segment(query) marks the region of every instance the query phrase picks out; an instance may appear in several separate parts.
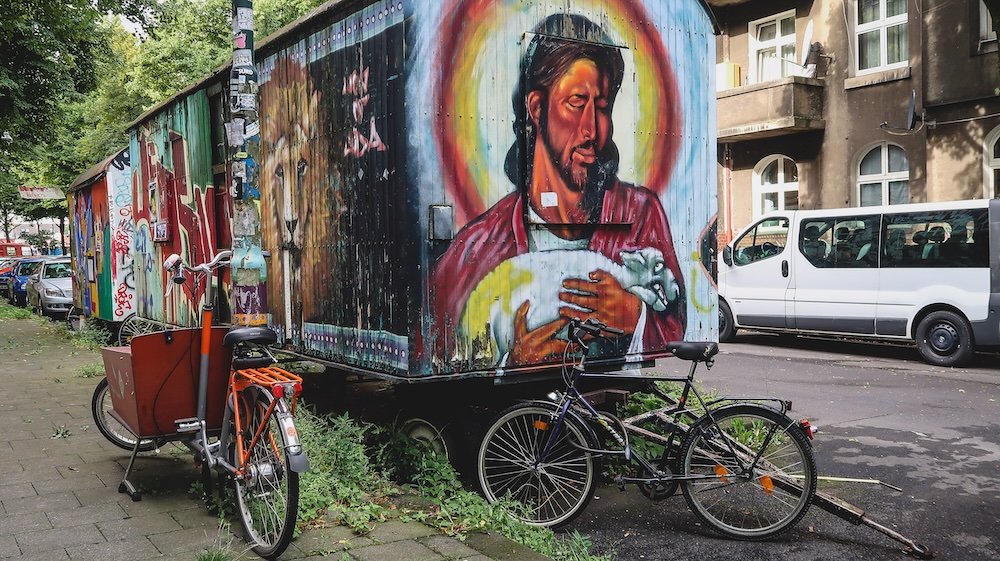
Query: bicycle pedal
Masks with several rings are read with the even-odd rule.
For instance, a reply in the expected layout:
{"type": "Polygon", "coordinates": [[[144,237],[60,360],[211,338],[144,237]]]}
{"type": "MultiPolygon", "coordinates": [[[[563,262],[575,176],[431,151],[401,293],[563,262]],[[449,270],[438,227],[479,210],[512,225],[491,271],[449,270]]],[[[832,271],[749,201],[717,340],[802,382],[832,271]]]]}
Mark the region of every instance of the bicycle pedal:
{"type": "Polygon", "coordinates": [[[176,431],[179,433],[184,433],[197,432],[200,428],[200,421],[196,418],[188,418],[182,419],[175,420],[176,431]]]}

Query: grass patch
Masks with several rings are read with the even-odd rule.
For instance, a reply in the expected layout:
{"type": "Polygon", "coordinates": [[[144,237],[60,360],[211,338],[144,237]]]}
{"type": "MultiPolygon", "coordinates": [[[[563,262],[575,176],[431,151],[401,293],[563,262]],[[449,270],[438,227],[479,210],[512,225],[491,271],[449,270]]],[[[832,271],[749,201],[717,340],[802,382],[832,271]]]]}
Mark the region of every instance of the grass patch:
{"type": "Polygon", "coordinates": [[[110,344],[112,337],[111,331],[93,322],[86,323],[82,329],[78,331],[70,331],[67,327],[65,323],[54,324],[56,330],[61,332],[66,338],[70,339],[73,345],[79,348],[95,351],[110,344]]]}
{"type": "Polygon", "coordinates": [[[79,367],[76,372],[78,377],[87,378],[101,377],[105,375],[104,365],[101,363],[93,363],[95,364],[90,364],[79,367]]]}
{"type": "Polygon", "coordinates": [[[22,308],[10,305],[3,301],[0,305],[0,319],[28,319],[34,316],[32,312],[26,308],[22,308]]]}
{"type": "Polygon", "coordinates": [[[468,532],[480,530],[494,531],[557,561],[609,561],[611,556],[595,556],[590,553],[591,543],[587,538],[577,533],[559,537],[550,530],[527,525],[509,515],[509,511],[519,506],[511,503],[489,504],[477,493],[464,489],[455,470],[445,458],[436,455],[399,432],[396,427],[379,427],[359,423],[346,416],[320,416],[307,407],[300,407],[296,415],[296,425],[309,458],[311,469],[300,478],[299,528],[322,525],[326,521],[344,524],[359,534],[368,533],[375,523],[397,515],[404,521],[415,520],[439,529],[442,533],[464,540],[468,532]],[[427,505],[397,510],[389,499],[403,491],[394,481],[419,494],[427,505]]]}

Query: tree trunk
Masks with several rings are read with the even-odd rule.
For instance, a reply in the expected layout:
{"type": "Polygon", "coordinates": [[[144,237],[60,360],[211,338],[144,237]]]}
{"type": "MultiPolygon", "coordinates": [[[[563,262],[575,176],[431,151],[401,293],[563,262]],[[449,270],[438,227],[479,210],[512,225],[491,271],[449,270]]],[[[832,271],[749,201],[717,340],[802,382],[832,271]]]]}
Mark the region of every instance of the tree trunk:
{"type": "Polygon", "coordinates": [[[62,255],[68,255],[68,249],[66,243],[65,235],[64,231],[65,221],[66,218],[63,216],[59,216],[59,229],[60,243],[60,247],[62,251],[62,255]]]}

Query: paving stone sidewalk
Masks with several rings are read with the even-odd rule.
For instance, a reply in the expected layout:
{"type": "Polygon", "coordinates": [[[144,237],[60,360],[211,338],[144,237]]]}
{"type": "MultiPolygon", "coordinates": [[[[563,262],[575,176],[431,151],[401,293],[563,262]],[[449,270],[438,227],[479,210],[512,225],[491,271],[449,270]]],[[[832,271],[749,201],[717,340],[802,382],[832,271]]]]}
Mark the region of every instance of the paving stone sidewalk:
{"type": "MultiPolygon", "coordinates": [[[[0,320],[0,559],[23,561],[137,561],[146,560],[195,561],[202,552],[221,549],[235,552],[235,559],[257,559],[241,539],[220,526],[219,520],[188,494],[192,484],[199,479],[190,454],[174,446],[167,445],[157,454],[140,454],[135,477],[145,495],[136,503],[117,491],[129,454],[111,444],[97,431],[90,413],[92,394],[100,378],[83,378],[78,372],[81,367],[100,364],[100,354],[75,348],[38,320],[0,320]]],[[[394,561],[546,561],[545,557],[496,535],[471,534],[464,544],[420,523],[391,520],[380,524],[366,536],[358,536],[342,526],[305,531],[282,556],[281,560],[394,561]]]]}

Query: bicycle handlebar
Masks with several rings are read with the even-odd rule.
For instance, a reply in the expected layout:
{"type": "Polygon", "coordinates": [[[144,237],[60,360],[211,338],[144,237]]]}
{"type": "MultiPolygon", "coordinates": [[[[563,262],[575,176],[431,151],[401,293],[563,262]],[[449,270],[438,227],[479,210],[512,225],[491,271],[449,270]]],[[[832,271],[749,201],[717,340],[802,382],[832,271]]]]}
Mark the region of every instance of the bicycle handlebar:
{"type": "Polygon", "coordinates": [[[207,274],[218,268],[229,264],[232,254],[232,250],[223,250],[218,253],[208,262],[193,266],[186,264],[178,254],[172,254],[165,260],[163,265],[166,270],[175,270],[173,281],[179,284],[184,282],[184,270],[191,272],[201,272],[207,274]]]}
{"type": "Polygon", "coordinates": [[[572,339],[577,343],[586,348],[586,344],[581,340],[586,333],[598,337],[603,337],[603,334],[619,335],[623,335],[625,331],[611,327],[595,318],[589,318],[585,321],[578,318],[571,318],[569,325],[569,332],[572,339]]]}

